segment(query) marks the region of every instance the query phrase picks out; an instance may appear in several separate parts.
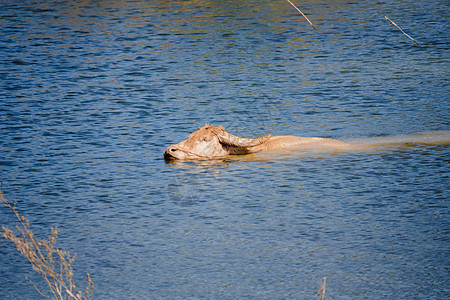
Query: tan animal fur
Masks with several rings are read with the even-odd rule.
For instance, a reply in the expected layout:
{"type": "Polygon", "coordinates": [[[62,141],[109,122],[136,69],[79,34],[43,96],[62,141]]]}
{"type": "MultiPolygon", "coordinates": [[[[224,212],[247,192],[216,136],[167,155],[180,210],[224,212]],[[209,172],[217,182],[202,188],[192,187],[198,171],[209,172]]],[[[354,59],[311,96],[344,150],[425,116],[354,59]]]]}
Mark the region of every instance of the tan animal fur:
{"type": "Polygon", "coordinates": [[[224,157],[230,155],[240,155],[264,151],[269,151],[294,148],[317,149],[346,149],[352,146],[344,142],[328,138],[308,137],[286,136],[276,136],[272,137],[269,135],[259,138],[253,139],[247,139],[238,137],[226,132],[222,126],[215,126],[207,124],[199,128],[189,136],[187,140],[174,145],[169,146],[164,153],[165,159],[170,160],[176,159],[181,160],[190,159],[213,158],[224,157]]]}

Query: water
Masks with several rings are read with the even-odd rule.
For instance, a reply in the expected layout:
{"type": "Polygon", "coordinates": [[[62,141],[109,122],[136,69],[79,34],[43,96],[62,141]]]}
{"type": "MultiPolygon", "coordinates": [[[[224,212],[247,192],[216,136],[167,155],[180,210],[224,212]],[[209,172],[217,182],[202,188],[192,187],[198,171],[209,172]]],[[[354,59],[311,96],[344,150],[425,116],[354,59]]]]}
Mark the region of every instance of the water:
{"type": "MultiPolygon", "coordinates": [[[[6,199],[18,201],[19,212],[28,217],[37,236],[46,237],[54,225],[61,230],[58,246],[77,254],[75,265],[76,279],[82,287],[85,272],[92,274],[96,299],[313,299],[323,277],[327,277],[326,299],[443,299],[449,297],[448,145],[399,145],[362,152],[301,154],[165,164],[163,157],[165,146],[181,141],[204,122],[223,126],[231,133],[249,138],[267,134],[329,137],[344,140],[359,140],[449,129],[449,33],[448,1],[384,1],[305,1],[298,5],[318,29],[314,31],[289,3],[282,1],[3,1],[0,14],[1,102],[0,178],[6,199]],[[419,47],[384,19],[385,14],[421,43],[419,47]]],[[[40,284],[39,278],[7,240],[0,240],[0,299],[36,299],[40,297],[24,276],[40,284]]],[[[4,208],[0,210],[1,223],[14,227],[11,214],[4,208]]]]}

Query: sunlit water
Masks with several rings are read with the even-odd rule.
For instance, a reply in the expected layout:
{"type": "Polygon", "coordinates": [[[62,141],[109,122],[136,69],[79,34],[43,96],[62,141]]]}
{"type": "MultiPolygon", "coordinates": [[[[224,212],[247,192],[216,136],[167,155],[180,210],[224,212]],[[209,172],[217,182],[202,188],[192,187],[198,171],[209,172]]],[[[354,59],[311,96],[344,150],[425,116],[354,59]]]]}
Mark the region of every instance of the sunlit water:
{"type": "MultiPolygon", "coordinates": [[[[19,212],[28,217],[36,234],[45,238],[53,225],[61,230],[58,246],[77,254],[74,273],[81,287],[87,271],[94,281],[96,299],[313,299],[323,277],[327,277],[326,299],[444,299],[449,297],[449,222],[448,208],[449,143],[385,143],[364,151],[263,154],[219,160],[165,164],[162,153],[167,145],[180,142],[205,122],[223,126],[233,134],[251,138],[266,134],[330,137],[350,141],[394,141],[388,137],[449,130],[449,3],[447,1],[305,1],[297,3],[318,29],[314,30],[287,1],[3,1],[0,16],[0,130],[0,178],[6,199],[18,201],[19,212]],[[387,15],[420,43],[419,47],[383,18],[387,15]]],[[[26,276],[45,289],[37,275],[9,241],[0,240],[0,299],[40,299],[26,276]]],[[[0,209],[0,223],[15,227],[9,210],[0,209]]]]}

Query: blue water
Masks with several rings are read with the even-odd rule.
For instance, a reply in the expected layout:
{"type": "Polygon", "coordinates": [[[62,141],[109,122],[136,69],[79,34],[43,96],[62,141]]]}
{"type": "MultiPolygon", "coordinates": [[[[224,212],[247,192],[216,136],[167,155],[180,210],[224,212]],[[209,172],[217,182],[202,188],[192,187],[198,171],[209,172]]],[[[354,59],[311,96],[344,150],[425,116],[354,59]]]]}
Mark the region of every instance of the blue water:
{"type": "MultiPolygon", "coordinates": [[[[3,1],[0,13],[0,178],[5,197],[16,204],[39,237],[46,237],[55,225],[61,230],[58,246],[78,255],[74,265],[77,283],[82,288],[86,271],[92,275],[97,299],[314,299],[323,277],[327,277],[325,299],[444,299],[449,297],[449,145],[401,145],[361,152],[323,153],[166,164],[162,154],[167,145],[179,142],[204,123],[224,126],[231,133],[249,138],[266,134],[328,137],[347,140],[449,130],[449,1],[305,1],[296,3],[317,27],[315,31],[287,1],[3,1]],[[419,42],[418,46],[385,20],[385,14],[419,42]]],[[[41,299],[25,276],[46,290],[39,277],[9,241],[0,239],[0,299],[41,299]]],[[[0,215],[1,225],[15,226],[11,213],[2,207],[0,215]]]]}

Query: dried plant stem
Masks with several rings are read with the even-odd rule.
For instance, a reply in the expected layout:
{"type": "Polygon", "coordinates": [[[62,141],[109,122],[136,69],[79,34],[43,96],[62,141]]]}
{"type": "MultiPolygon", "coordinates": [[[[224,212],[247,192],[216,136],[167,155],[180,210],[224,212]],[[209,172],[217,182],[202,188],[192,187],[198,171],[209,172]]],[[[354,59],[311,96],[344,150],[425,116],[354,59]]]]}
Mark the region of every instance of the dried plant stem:
{"type": "Polygon", "coordinates": [[[324,277],[323,280],[322,287],[322,291],[321,300],[324,300],[325,292],[326,281],[326,277],[324,277]]]}
{"type": "Polygon", "coordinates": [[[315,27],[305,14],[295,5],[289,0],[287,0],[300,14],[304,17],[313,28],[313,29],[317,29],[315,27]]]}
{"type": "MultiPolygon", "coordinates": [[[[4,197],[2,191],[0,191],[0,202],[2,203],[13,212],[19,223],[16,227],[21,235],[16,235],[13,231],[7,227],[2,225],[3,232],[2,236],[7,239],[11,240],[16,246],[17,250],[25,256],[31,264],[34,270],[39,273],[47,284],[54,299],[72,299],[79,300],[92,298],[94,285],[88,273],[87,276],[87,286],[84,293],[76,288],[73,278],[73,271],[72,264],[75,260],[75,256],[71,257],[69,251],[63,251],[55,247],[56,242],[59,232],[57,228],[51,228],[51,234],[48,239],[39,239],[35,238],[34,233],[31,231],[28,219],[20,215],[16,208],[16,202],[13,207],[4,197]]],[[[33,282],[32,283],[40,295],[44,295],[33,282]]]]}
{"type": "Polygon", "coordinates": [[[395,23],[386,16],[385,15],[385,19],[389,21],[392,25],[396,27],[405,35],[410,39],[416,43],[418,45],[420,44],[413,38],[407,34],[395,23]]]}
{"type": "Polygon", "coordinates": [[[326,277],[324,277],[322,283],[321,282],[321,287],[317,293],[319,295],[321,300],[324,300],[325,292],[326,281],[326,277]]]}

